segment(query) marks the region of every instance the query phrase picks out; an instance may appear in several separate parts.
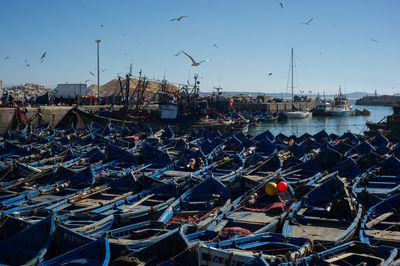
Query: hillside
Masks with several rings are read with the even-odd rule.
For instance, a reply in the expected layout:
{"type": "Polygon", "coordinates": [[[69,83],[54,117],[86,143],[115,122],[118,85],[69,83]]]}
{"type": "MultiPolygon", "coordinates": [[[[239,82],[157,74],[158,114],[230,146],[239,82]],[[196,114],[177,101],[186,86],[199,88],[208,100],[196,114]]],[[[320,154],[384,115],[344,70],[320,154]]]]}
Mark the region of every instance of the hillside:
{"type": "MultiPolygon", "coordinates": [[[[110,95],[116,96],[120,91],[120,87],[118,79],[114,79],[105,84],[100,86],[100,95],[103,96],[112,96],[110,95]]],[[[144,96],[147,97],[147,96],[151,98],[159,89],[160,87],[160,83],[152,81],[149,81],[144,96]]],[[[132,96],[136,87],[137,87],[138,81],[137,79],[131,77],[129,87],[130,85],[130,96],[132,96]]],[[[97,96],[97,84],[93,84],[89,86],[87,91],[87,95],[93,95],[97,96]]],[[[175,92],[179,90],[176,86],[167,83],[167,91],[171,92],[175,92]]],[[[125,87],[126,81],[122,80],[123,87],[125,87]]]]}

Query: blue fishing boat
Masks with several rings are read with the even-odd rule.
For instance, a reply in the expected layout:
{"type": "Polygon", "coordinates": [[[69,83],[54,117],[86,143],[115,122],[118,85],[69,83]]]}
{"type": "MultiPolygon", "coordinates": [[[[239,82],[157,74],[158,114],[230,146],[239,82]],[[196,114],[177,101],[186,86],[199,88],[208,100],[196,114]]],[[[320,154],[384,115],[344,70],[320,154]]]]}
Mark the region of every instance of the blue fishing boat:
{"type": "Polygon", "coordinates": [[[165,234],[170,232],[170,230],[166,229],[164,223],[156,221],[147,221],[145,222],[137,223],[121,227],[111,230],[107,232],[107,236],[109,240],[110,246],[113,256],[119,256],[123,251],[128,249],[137,251],[146,247],[150,245],[156,241],[165,234]]]}
{"type": "Polygon", "coordinates": [[[296,193],[296,195],[302,195],[306,192],[305,187],[306,183],[314,179],[322,170],[320,165],[315,158],[296,165],[285,169],[281,174],[285,176],[285,180],[292,186],[296,193]]]}
{"type": "Polygon", "coordinates": [[[198,230],[204,229],[222,213],[229,205],[231,201],[231,194],[224,184],[214,178],[210,177],[205,180],[198,185],[182,194],[161,216],[158,220],[170,226],[174,225],[187,224],[191,225],[198,230]]]}
{"type": "Polygon", "coordinates": [[[280,264],[283,266],[299,266],[322,265],[379,265],[386,266],[399,264],[394,261],[398,255],[398,250],[393,248],[382,246],[371,246],[367,244],[353,241],[334,247],[330,248],[316,254],[304,258],[300,258],[293,262],[280,264]]]}
{"type": "Polygon", "coordinates": [[[238,198],[227,208],[225,212],[218,217],[207,229],[215,230],[225,237],[236,237],[265,232],[275,232],[280,224],[285,218],[288,213],[289,208],[293,207],[294,192],[290,186],[285,191],[279,192],[279,191],[274,195],[270,195],[266,194],[266,186],[270,185],[270,182],[285,182],[285,180],[280,178],[275,179],[274,175],[238,198]]]}
{"type": "Polygon", "coordinates": [[[286,236],[295,237],[308,237],[316,243],[329,244],[341,244],[350,239],[355,233],[358,225],[361,219],[362,208],[357,199],[355,194],[349,190],[343,181],[335,176],[332,176],[323,183],[312,190],[296,204],[283,225],[282,234],[286,236]]]}
{"type": "Polygon", "coordinates": [[[306,255],[308,250],[311,246],[311,241],[306,238],[295,238],[285,237],[279,234],[273,233],[262,233],[249,236],[216,242],[212,242],[198,245],[194,247],[197,253],[198,262],[197,265],[211,265],[215,266],[232,265],[243,265],[250,262],[259,257],[263,258],[270,264],[275,265],[287,261],[294,261],[297,257],[306,255]]]}
{"type": "Polygon", "coordinates": [[[135,262],[144,263],[144,265],[161,265],[165,264],[170,265],[196,265],[195,257],[191,254],[190,249],[190,243],[181,228],[177,228],[165,234],[160,237],[150,245],[144,248],[137,251],[133,251],[126,257],[121,257],[116,259],[114,263],[121,261],[132,261],[128,258],[135,258],[135,262]]]}
{"type": "Polygon", "coordinates": [[[396,194],[400,188],[400,160],[393,156],[390,157],[377,164],[373,167],[358,177],[355,182],[353,186],[353,190],[361,200],[364,206],[368,208],[374,205],[391,194],[396,194]]]}
{"type": "Polygon", "coordinates": [[[328,142],[329,140],[329,136],[324,129],[318,132],[313,135],[312,136],[313,139],[318,142],[322,144],[328,142]]]}
{"type": "Polygon", "coordinates": [[[33,265],[43,260],[44,257],[51,243],[52,237],[55,230],[54,215],[52,215],[38,222],[33,224],[21,231],[5,239],[0,240],[0,263],[8,265],[33,265]]]}
{"type": "Polygon", "coordinates": [[[73,265],[77,264],[82,265],[99,265],[108,266],[110,259],[110,253],[108,240],[107,238],[103,238],[83,245],[50,260],[44,261],[38,265],[44,266],[59,265],[73,265]]]}
{"type": "Polygon", "coordinates": [[[156,219],[170,206],[179,195],[179,188],[174,184],[167,184],[148,189],[136,194],[131,193],[126,197],[118,197],[110,203],[105,203],[90,210],[91,213],[106,215],[113,215],[117,223],[121,225],[125,225],[156,219]]]}
{"type": "MultiPolygon", "coordinates": [[[[257,135],[250,140],[257,141],[255,142],[261,141],[265,139],[269,139],[270,141],[274,141],[275,139],[274,135],[268,130],[265,131],[257,135]]],[[[281,136],[281,135],[287,138],[287,137],[282,134],[277,136],[281,136]]]]}
{"type": "Polygon", "coordinates": [[[358,145],[360,142],[360,141],[357,137],[357,136],[350,132],[346,132],[341,136],[336,139],[335,140],[335,144],[339,142],[344,142],[349,145],[352,146],[358,145]]]}
{"type": "Polygon", "coordinates": [[[360,234],[360,239],[361,241],[370,245],[380,245],[391,246],[396,248],[400,247],[399,221],[400,219],[399,213],[400,209],[400,194],[396,194],[384,200],[373,206],[368,210],[363,218],[361,223],[360,234]]]}

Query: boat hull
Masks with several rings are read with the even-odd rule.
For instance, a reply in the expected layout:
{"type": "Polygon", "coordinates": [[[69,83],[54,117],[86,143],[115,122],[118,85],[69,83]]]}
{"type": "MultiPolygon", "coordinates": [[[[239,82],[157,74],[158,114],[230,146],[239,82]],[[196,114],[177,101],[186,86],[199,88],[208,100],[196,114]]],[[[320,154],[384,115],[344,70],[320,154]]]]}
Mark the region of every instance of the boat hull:
{"type": "Polygon", "coordinates": [[[298,119],[305,118],[311,115],[310,114],[309,112],[293,111],[295,112],[288,112],[284,113],[288,116],[289,120],[290,118],[294,119],[292,118],[298,119]]]}

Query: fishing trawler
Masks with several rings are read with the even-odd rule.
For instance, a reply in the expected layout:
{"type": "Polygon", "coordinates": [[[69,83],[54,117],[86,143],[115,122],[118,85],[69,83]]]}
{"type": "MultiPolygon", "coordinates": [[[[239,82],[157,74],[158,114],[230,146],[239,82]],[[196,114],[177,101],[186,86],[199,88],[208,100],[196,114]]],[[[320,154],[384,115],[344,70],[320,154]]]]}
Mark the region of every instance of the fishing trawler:
{"type": "Polygon", "coordinates": [[[333,107],[329,114],[332,116],[348,116],[352,114],[353,113],[353,109],[351,105],[348,102],[348,101],[347,97],[343,95],[341,91],[341,87],[339,87],[339,91],[335,98],[335,102],[333,107]]]}

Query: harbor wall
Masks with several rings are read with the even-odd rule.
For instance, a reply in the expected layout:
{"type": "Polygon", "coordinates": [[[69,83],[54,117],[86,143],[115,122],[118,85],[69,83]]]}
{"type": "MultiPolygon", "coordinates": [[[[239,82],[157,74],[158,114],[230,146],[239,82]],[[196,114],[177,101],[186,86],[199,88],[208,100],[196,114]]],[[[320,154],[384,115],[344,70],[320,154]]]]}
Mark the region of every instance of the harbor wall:
{"type": "Polygon", "coordinates": [[[15,110],[14,108],[0,108],[0,133],[2,133],[6,131],[8,129],[12,127],[13,123],[17,122],[16,121],[16,117],[15,110]]]}
{"type": "Polygon", "coordinates": [[[292,110],[292,104],[297,108],[301,110],[312,109],[316,106],[314,102],[293,102],[295,103],[290,102],[270,103],[237,103],[233,102],[232,108],[236,111],[241,111],[246,110],[251,111],[272,112],[270,113],[290,111],[292,110]]]}
{"type": "MultiPolygon", "coordinates": [[[[60,121],[74,106],[40,106],[40,110],[43,116],[42,123],[48,122],[53,127],[57,125],[60,121]]],[[[3,133],[17,124],[17,120],[15,108],[0,108],[0,133],[3,133]]],[[[32,118],[37,112],[39,107],[27,107],[27,115],[26,113],[28,119],[32,118]]],[[[104,108],[108,108],[108,106],[98,106],[92,105],[94,106],[84,106],[85,109],[98,110],[104,108]]],[[[34,119],[33,122],[34,126],[37,120],[38,119],[34,119]]]]}

